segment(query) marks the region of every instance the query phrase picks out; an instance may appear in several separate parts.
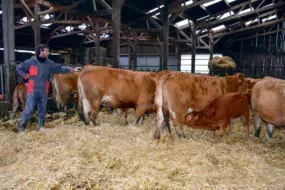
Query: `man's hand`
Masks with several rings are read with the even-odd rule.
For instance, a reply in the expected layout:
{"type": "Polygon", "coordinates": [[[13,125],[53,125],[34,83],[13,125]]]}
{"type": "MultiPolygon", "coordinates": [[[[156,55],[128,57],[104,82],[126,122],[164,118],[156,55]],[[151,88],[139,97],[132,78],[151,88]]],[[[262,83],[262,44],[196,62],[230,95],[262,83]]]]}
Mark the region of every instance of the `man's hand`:
{"type": "Polygon", "coordinates": [[[31,76],[29,74],[26,74],[24,79],[27,79],[31,76]]]}
{"type": "Polygon", "coordinates": [[[82,70],[82,67],[77,67],[73,69],[75,70],[73,71],[78,72],[82,70]]]}

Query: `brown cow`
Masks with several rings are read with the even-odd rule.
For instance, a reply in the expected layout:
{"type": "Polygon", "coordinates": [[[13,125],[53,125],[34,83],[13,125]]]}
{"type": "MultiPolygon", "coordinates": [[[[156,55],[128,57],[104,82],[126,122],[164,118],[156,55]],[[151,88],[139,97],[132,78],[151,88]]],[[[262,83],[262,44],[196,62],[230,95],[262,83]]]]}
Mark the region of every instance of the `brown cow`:
{"type": "Polygon", "coordinates": [[[225,133],[228,126],[230,126],[230,132],[232,132],[232,127],[231,122],[233,125],[233,119],[241,118],[244,125],[244,130],[248,135],[249,129],[249,114],[248,101],[246,96],[242,94],[238,93],[229,93],[224,96],[216,99],[200,112],[196,112],[194,111],[187,115],[186,121],[186,125],[192,128],[198,129],[211,130],[216,130],[220,129],[220,136],[222,137],[225,133]]]}
{"type": "Polygon", "coordinates": [[[221,97],[226,93],[235,92],[245,93],[247,90],[247,83],[244,78],[243,74],[238,74],[234,76],[219,77],[215,77],[199,75],[193,75],[186,73],[177,72],[173,72],[164,75],[158,80],[157,85],[156,91],[155,102],[157,109],[155,138],[160,138],[162,130],[162,125],[164,121],[168,124],[168,120],[169,116],[173,121],[173,124],[179,137],[184,136],[183,129],[183,125],[185,125],[185,121],[186,115],[192,111],[196,111],[197,112],[202,110],[206,107],[215,99],[221,97]]]}
{"type": "Polygon", "coordinates": [[[132,125],[136,125],[138,121],[143,114],[154,105],[154,99],[156,84],[156,73],[144,72],[139,72],[127,70],[109,68],[97,66],[92,67],[84,68],[79,76],[78,82],[79,98],[79,111],[86,125],[89,125],[89,118],[95,124],[93,125],[98,125],[97,121],[97,117],[99,109],[101,103],[107,106],[115,108],[135,108],[136,122],[132,125]],[[84,118],[82,115],[81,108],[83,108],[84,118]]]}
{"type": "Polygon", "coordinates": [[[252,105],[252,109],[254,114],[255,136],[259,138],[260,134],[262,119],[267,125],[267,137],[271,140],[274,130],[274,126],[285,126],[285,100],[284,102],[285,94],[285,80],[278,79],[270,77],[265,77],[253,87],[252,92],[252,99],[251,97],[252,105]]]}
{"type": "Polygon", "coordinates": [[[79,73],[80,72],[72,72],[70,73],[62,74],[58,74],[54,75],[52,82],[53,92],[53,96],[55,99],[57,106],[57,107],[59,110],[63,107],[65,114],[67,110],[68,97],[69,99],[70,94],[74,93],[75,95],[74,101],[77,102],[76,93],[78,92],[77,88],[77,84],[79,73]]]}
{"type": "Polygon", "coordinates": [[[21,83],[17,85],[14,91],[13,98],[13,103],[12,118],[16,117],[15,116],[16,111],[17,111],[20,104],[20,102],[22,107],[22,111],[24,110],[26,103],[26,97],[27,87],[26,87],[24,82],[21,82],[21,83]]]}

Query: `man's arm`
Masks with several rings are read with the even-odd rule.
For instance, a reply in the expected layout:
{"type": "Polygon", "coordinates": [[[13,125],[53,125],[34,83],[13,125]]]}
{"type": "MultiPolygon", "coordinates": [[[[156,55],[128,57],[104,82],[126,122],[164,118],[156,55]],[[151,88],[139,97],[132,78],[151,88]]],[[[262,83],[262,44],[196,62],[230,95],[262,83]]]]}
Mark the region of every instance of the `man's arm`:
{"type": "Polygon", "coordinates": [[[16,70],[22,78],[27,79],[29,78],[29,64],[27,59],[26,61],[21,63],[21,64],[16,67],[16,70]]]}
{"type": "Polygon", "coordinates": [[[62,64],[58,64],[50,60],[51,61],[50,65],[51,63],[51,72],[54,73],[65,73],[72,72],[73,70],[73,68],[72,67],[64,66],[60,65],[62,64]]]}

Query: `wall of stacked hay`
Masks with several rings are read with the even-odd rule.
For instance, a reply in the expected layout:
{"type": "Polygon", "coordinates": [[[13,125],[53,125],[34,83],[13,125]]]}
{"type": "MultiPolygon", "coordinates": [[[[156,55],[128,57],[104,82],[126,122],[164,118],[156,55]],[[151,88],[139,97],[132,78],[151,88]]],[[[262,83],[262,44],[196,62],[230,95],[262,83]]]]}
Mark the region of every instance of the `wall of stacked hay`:
{"type": "MultiPolygon", "coordinates": [[[[285,189],[285,131],[281,129],[276,129],[274,139],[270,141],[266,139],[264,125],[260,139],[253,138],[253,125],[251,124],[249,137],[244,136],[241,124],[236,124],[234,135],[222,138],[209,136],[205,139],[200,139],[201,131],[185,128],[187,138],[179,141],[174,133],[170,136],[166,135],[159,141],[153,140],[153,136],[155,124],[155,114],[145,118],[144,124],[133,129],[128,125],[123,125],[123,119],[118,120],[117,115],[100,112],[100,118],[101,126],[95,127],[85,127],[82,122],[79,122],[77,116],[64,120],[60,114],[49,115],[47,125],[48,129],[41,131],[35,131],[36,123],[31,123],[27,133],[19,136],[17,126],[20,119],[1,121],[0,128],[0,189],[130,189],[238,189],[285,189]]],[[[129,110],[129,123],[134,121],[133,111],[129,110]]]]}

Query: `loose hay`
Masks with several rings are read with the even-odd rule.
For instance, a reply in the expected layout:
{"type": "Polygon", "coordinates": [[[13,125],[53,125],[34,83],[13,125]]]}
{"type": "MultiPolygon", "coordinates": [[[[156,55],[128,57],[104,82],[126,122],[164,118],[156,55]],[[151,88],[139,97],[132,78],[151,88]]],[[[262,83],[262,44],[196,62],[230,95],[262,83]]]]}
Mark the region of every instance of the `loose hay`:
{"type": "Polygon", "coordinates": [[[229,69],[233,69],[236,70],[236,64],[234,60],[231,57],[225,56],[222,57],[216,56],[210,61],[209,62],[209,68],[212,69],[213,69],[213,67],[229,69]]]}
{"type": "MultiPolygon", "coordinates": [[[[263,127],[261,140],[253,138],[253,126],[251,125],[249,137],[245,137],[240,123],[235,128],[235,133],[233,137],[226,136],[222,139],[209,136],[205,139],[200,139],[201,131],[185,128],[187,139],[178,140],[175,134],[170,135],[164,135],[164,139],[157,141],[153,140],[155,121],[155,116],[151,115],[145,119],[144,125],[134,129],[129,126],[119,125],[124,123],[122,118],[119,122],[115,114],[100,113],[99,117],[102,125],[98,127],[85,127],[82,122],[78,122],[76,116],[63,122],[63,119],[56,119],[48,124],[52,128],[41,131],[31,130],[25,134],[21,135],[12,131],[12,127],[0,127],[1,150],[0,163],[0,189],[127,189],[229,189],[247,189],[251,188],[270,189],[285,189],[285,142],[284,138],[285,130],[276,129],[273,141],[265,140],[265,131],[263,127]]],[[[129,116],[129,122],[134,121],[133,111],[129,116]]]]}

